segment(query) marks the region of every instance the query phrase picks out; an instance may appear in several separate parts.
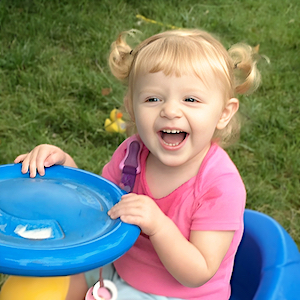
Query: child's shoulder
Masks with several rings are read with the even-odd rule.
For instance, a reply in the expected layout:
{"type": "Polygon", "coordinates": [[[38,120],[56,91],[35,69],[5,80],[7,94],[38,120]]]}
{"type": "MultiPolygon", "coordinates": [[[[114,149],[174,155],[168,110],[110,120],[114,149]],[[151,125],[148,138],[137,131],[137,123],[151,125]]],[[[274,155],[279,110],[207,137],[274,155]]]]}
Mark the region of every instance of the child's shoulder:
{"type": "Polygon", "coordinates": [[[237,168],[226,151],[218,145],[214,143],[211,147],[204,160],[202,164],[201,169],[205,170],[205,169],[210,171],[214,170],[214,173],[218,174],[226,173],[231,172],[229,173],[234,173],[238,172],[237,168]]]}
{"type": "Polygon", "coordinates": [[[237,168],[225,150],[216,144],[212,144],[211,148],[204,159],[199,171],[197,181],[201,186],[206,185],[212,185],[222,182],[235,184],[243,186],[243,182],[241,177],[237,168]]]}
{"type": "Polygon", "coordinates": [[[198,194],[198,193],[202,194],[212,190],[216,189],[220,192],[229,191],[229,194],[233,189],[237,194],[244,195],[245,193],[245,187],[243,181],[239,172],[237,168],[229,156],[226,151],[216,144],[213,144],[210,149],[205,158],[200,168],[195,184],[195,193],[198,194]]]}

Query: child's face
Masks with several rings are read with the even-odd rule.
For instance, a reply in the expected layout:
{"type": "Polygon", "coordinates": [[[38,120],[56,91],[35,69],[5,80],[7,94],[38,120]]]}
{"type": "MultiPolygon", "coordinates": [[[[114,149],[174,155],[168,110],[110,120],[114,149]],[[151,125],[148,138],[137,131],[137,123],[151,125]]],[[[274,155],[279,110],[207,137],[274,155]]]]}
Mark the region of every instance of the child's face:
{"type": "Polygon", "coordinates": [[[163,72],[157,72],[138,76],[134,86],[133,95],[133,109],[137,130],[142,140],[152,155],[164,165],[173,167],[194,162],[201,163],[210,146],[215,129],[220,125],[224,104],[224,99],[221,91],[213,75],[209,78],[212,86],[208,87],[197,77],[193,75],[184,75],[180,77],[172,76],[165,76],[163,72]]]}

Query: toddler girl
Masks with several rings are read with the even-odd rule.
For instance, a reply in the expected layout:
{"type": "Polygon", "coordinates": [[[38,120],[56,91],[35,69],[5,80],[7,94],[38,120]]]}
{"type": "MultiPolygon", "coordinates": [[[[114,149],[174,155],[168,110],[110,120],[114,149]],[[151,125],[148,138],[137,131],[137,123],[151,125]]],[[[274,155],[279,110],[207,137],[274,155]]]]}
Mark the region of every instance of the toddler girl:
{"type": "MultiPolygon", "coordinates": [[[[126,42],[126,33],[122,33],[112,45],[109,63],[114,76],[127,84],[128,89],[123,102],[138,132],[122,143],[114,153],[110,162],[104,167],[102,176],[120,186],[121,176],[120,164],[126,155],[128,143],[135,140],[141,143],[140,166],[132,193],[126,194],[108,213],[112,219],[120,218],[124,222],[134,224],[141,228],[141,234],[132,248],[110,266],[104,267],[104,273],[109,272],[118,289],[118,299],[157,299],[224,300],[230,298],[230,281],[235,254],[243,234],[243,216],[246,194],[244,185],[237,169],[221,146],[229,145],[238,135],[239,127],[235,117],[240,103],[234,94],[253,91],[258,85],[260,79],[251,47],[244,44],[235,45],[227,51],[219,41],[206,32],[199,30],[173,30],[154,35],[132,49],[126,42]]],[[[31,177],[36,176],[36,169],[43,176],[44,168],[56,164],[77,167],[72,158],[56,146],[39,145],[28,154],[18,156],[14,162],[23,162],[22,173],[29,172],[31,177]]],[[[98,280],[99,271],[72,276],[68,299],[83,299],[88,287],[98,280]],[[87,283],[86,279],[93,277],[94,272],[96,277],[87,283]]]]}

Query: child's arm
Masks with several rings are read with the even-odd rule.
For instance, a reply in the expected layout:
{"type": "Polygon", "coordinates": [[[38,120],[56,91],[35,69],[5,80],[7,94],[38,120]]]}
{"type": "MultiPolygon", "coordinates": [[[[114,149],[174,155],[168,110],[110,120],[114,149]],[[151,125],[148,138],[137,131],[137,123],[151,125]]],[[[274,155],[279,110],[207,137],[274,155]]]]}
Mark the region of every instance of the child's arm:
{"type": "Polygon", "coordinates": [[[161,228],[161,230],[154,235],[150,237],[150,239],[161,261],[172,276],[185,286],[194,287],[198,287],[202,285],[212,278],[219,268],[222,261],[228,250],[234,235],[234,231],[192,231],[189,241],[185,239],[173,222],[169,219],[168,221],[170,224],[161,228]]]}
{"type": "Polygon", "coordinates": [[[49,167],[56,164],[61,165],[73,167],[78,168],[76,164],[69,154],[68,154],[61,149],[55,146],[46,144],[43,144],[36,147],[30,152],[26,154],[19,155],[14,161],[14,163],[18,163],[22,162],[22,173],[30,172],[30,177],[35,177],[37,171],[42,177],[45,173],[45,167],[49,167]]]}
{"type": "Polygon", "coordinates": [[[192,231],[189,240],[184,237],[176,226],[159,208],[153,200],[146,196],[133,194],[128,194],[123,196],[121,201],[117,204],[109,211],[109,215],[114,219],[120,217],[122,221],[139,226],[144,233],[148,235],[162,263],[173,277],[183,285],[191,287],[197,287],[202,285],[208,281],[217,271],[231,243],[235,231],[192,231]]]}

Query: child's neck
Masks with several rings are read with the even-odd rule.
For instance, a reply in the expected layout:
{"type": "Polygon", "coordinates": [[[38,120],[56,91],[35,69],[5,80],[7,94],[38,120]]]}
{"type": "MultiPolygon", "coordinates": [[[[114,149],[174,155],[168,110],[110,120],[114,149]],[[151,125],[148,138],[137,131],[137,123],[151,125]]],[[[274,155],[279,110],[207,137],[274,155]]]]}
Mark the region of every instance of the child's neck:
{"type": "Polygon", "coordinates": [[[202,162],[205,156],[201,159],[197,161],[174,167],[168,166],[161,163],[150,153],[147,158],[145,175],[148,186],[154,198],[158,199],[167,196],[183,184],[192,178],[197,175],[202,162]]]}

